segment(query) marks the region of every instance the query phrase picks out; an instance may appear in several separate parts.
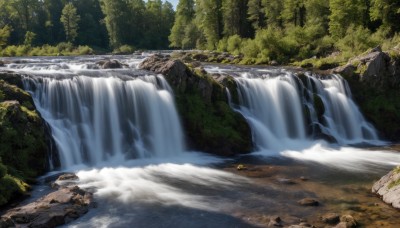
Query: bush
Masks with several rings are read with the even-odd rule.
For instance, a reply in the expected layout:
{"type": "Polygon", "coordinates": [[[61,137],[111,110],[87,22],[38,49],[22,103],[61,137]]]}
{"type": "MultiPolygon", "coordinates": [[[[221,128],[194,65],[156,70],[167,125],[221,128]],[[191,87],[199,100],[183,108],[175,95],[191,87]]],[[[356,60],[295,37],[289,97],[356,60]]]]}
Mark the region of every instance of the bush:
{"type": "Polygon", "coordinates": [[[231,53],[231,54],[238,55],[241,53],[241,46],[242,40],[239,35],[232,35],[234,36],[230,36],[227,41],[227,51],[231,53]]]}
{"type": "Polygon", "coordinates": [[[226,52],[227,50],[227,44],[228,42],[227,37],[226,39],[225,37],[221,39],[218,43],[217,47],[217,51],[222,52],[226,52]]]}
{"type": "Polygon", "coordinates": [[[370,48],[377,46],[380,42],[378,40],[373,38],[371,33],[369,29],[359,26],[350,25],[348,29],[347,30],[346,36],[336,42],[335,46],[342,52],[347,53],[354,55],[360,54],[364,52],[370,48]]]}
{"type": "Polygon", "coordinates": [[[132,46],[128,45],[123,45],[113,50],[113,54],[132,54],[135,50],[136,49],[132,46]]]}

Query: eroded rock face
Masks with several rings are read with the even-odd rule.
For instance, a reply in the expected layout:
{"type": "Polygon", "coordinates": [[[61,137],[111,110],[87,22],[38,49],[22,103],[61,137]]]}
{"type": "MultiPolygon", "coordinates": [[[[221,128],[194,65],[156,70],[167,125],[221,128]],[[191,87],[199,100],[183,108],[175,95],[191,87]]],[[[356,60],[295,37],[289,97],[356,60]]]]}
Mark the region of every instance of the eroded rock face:
{"type": "Polygon", "coordinates": [[[372,188],[372,192],[375,193],[381,197],[384,202],[391,205],[396,208],[400,209],[400,168],[396,168],[384,176],[378,181],[374,184],[372,188]]]}
{"type": "Polygon", "coordinates": [[[226,86],[220,81],[218,81],[199,67],[192,70],[188,67],[180,60],[176,60],[160,55],[153,55],[141,63],[139,68],[146,70],[152,71],[159,74],[163,74],[166,79],[174,91],[178,110],[182,119],[184,129],[190,149],[203,151],[215,154],[226,156],[242,153],[249,153],[253,148],[251,130],[248,124],[242,115],[233,111],[229,106],[227,96],[225,93],[226,86]]]}
{"type": "Polygon", "coordinates": [[[94,203],[92,194],[81,189],[77,186],[70,186],[66,187],[62,187],[56,191],[49,194],[41,198],[36,201],[25,206],[15,208],[8,211],[0,218],[0,228],[11,226],[16,227],[22,226],[27,227],[56,227],[67,223],[78,218],[88,212],[89,208],[93,206],[94,203]]]}

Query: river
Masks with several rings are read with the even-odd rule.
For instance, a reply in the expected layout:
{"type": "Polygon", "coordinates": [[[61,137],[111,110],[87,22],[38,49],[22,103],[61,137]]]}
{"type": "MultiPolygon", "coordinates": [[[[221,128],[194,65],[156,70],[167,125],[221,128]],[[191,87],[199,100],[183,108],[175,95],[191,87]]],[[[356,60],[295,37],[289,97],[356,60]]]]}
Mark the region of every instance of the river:
{"type": "MultiPolygon", "coordinates": [[[[76,172],[79,177],[78,186],[94,192],[98,207],[89,211],[87,215],[67,225],[73,227],[262,227],[268,226],[270,216],[280,216],[283,225],[291,225],[306,221],[317,226],[324,226],[320,219],[324,213],[333,212],[353,215],[363,227],[396,227],[400,222],[400,214],[385,204],[369,192],[373,182],[393,167],[400,164],[400,154],[386,142],[381,140],[373,126],[366,121],[351,97],[351,92],[346,82],[338,75],[322,76],[309,73],[299,78],[294,71],[279,68],[206,65],[205,69],[208,73],[233,75],[238,86],[238,101],[230,100],[231,107],[245,117],[252,129],[255,150],[251,154],[228,158],[223,158],[187,149],[183,130],[175,107],[173,91],[162,76],[136,68],[145,56],[133,56],[98,56],[11,58],[6,60],[13,62],[0,69],[22,73],[24,86],[33,96],[37,109],[49,124],[59,154],[61,167],[51,173],[62,171],[76,172]],[[121,69],[100,69],[96,62],[108,58],[117,59],[127,67],[121,69]],[[320,205],[316,207],[305,207],[298,204],[299,200],[307,197],[316,198],[320,205]],[[317,99],[321,100],[325,110],[321,115],[313,106],[317,99]],[[245,170],[238,170],[237,166],[246,166],[245,170]],[[308,107],[306,114],[301,107],[308,107]]],[[[37,189],[47,188],[38,185],[37,189]]]]}

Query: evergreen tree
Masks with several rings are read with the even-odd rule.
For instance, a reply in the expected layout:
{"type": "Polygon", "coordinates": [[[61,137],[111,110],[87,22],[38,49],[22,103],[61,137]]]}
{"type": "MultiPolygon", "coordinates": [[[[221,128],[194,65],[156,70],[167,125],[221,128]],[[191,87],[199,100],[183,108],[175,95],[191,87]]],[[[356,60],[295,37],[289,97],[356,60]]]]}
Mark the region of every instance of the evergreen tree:
{"type": "Polygon", "coordinates": [[[266,21],[263,4],[262,5],[262,0],[249,0],[248,3],[248,19],[252,25],[252,27],[256,30],[262,28],[266,26],[266,21]]]}
{"type": "Polygon", "coordinates": [[[211,50],[216,49],[218,42],[222,36],[223,29],[222,28],[222,0],[197,0],[196,3],[196,22],[199,28],[206,38],[207,48],[211,50]]]}
{"type": "Polygon", "coordinates": [[[192,22],[195,16],[194,0],[180,0],[177,6],[177,10],[175,16],[175,21],[170,34],[169,38],[171,47],[184,48],[184,47],[188,48],[192,48],[193,42],[188,42],[189,37],[193,37],[192,31],[193,33],[198,29],[194,29],[196,26],[192,22]]]}
{"type": "Polygon", "coordinates": [[[244,37],[249,37],[252,35],[252,31],[250,23],[247,19],[247,14],[248,0],[224,0],[222,4],[223,17],[224,35],[228,36],[237,35],[244,37]]]}
{"type": "Polygon", "coordinates": [[[72,42],[74,41],[78,34],[77,32],[78,28],[78,23],[80,19],[80,17],[77,13],[76,9],[72,3],[67,3],[69,4],[66,4],[62,11],[62,14],[60,20],[63,24],[66,36],[67,41],[72,42]]]}
{"type": "Polygon", "coordinates": [[[329,19],[330,19],[329,26],[329,30],[334,39],[339,39],[344,36],[347,29],[350,25],[361,26],[368,24],[367,19],[365,16],[368,8],[366,0],[330,0],[330,9],[331,13],[329,19]]]}
{"type": "Polygon", "coordinates": [[[282,21],[281,14],[283,10],[283,1],[281,0],[262,0],[262,4],[264,8],[267,25],[269,27],[283,27],[283,23],[282,21]]]}
{"type": "Polygon", "coordinates": [[[305,4],[304,0],[284,0],[283,3],[284,5],[281,17],[282,17],[283,21],[288,24],[292,24],[295,26],[304,26],[306,18],[305,11],[305,4]]]}

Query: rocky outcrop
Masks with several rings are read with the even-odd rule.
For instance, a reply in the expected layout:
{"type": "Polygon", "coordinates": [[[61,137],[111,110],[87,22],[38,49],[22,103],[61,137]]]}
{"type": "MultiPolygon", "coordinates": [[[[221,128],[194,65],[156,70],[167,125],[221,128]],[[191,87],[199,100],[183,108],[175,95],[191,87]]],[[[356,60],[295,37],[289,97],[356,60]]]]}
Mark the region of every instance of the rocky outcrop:
{"type": "Polygon", "coordinates": [[[371,191],[381,197],[384,202],[391,205],[396,208],[400,209],[400,169],[398,166],[397,168],[393,170],[384,176],[378,181],[374,184],[371,191]]]}
{"type": "Polygon", "coordinates": [[[56,227],[65,224],[78,218],[87,213],[90,207],[94,207],[93,197],[92,193],[83,190],[76,186],[65,186],[41,198],[30,204],[12,209],[4,213],[0,219],[0,228],[13,227],[56,227]]]}
{"type": "Polygon", "coordinates": [[[0,73],[0,166],[2,166],[4,171],[0,178],[0,206],[6,204],[11,200],[24,195],[29,188],[28,183],[34,182],[34,178],[48,170],[49,165],[48,162],[49,146],[51,139],[50,132],[41,116],[35,109],[32,97],[28,93],[17,86],[18,85],[22,86],[21,76],[11,73],[0,73]],[[13,85],[6,82],[8,82],[16,83],[13,85]]]}
{"type": "Polygon", "coordinates": [[[198,150],[220,155],[232,155],[240,153],[249,153],[252,149],[252,144],[251,129],[242,115],[233,111],[229,106],[225,92],[225,86],[221,83],[217,82],[212,76],[208,74],[200,67],[191,69],[180,60],[173,59],[160,55],[153,55],[140,64],[139,68],[155,72],[163,75],[175,92],[177,107],[183,122],[184,129],[189,143],[190,149],[198,150]]]}
{"type": "Polygon", "coordinates": [[[400,141],[400,100],[397,98],[400,97],[400,49],[393,49],[387,52],[382,52],[378,46],[367,53],[351,59],[346,65],[333,70],[334,73],[338,73],[345,77],[349,84],[353,93],[355,100],[368,120],[372,122],[385,138],[394,141],[400,141]]]}

